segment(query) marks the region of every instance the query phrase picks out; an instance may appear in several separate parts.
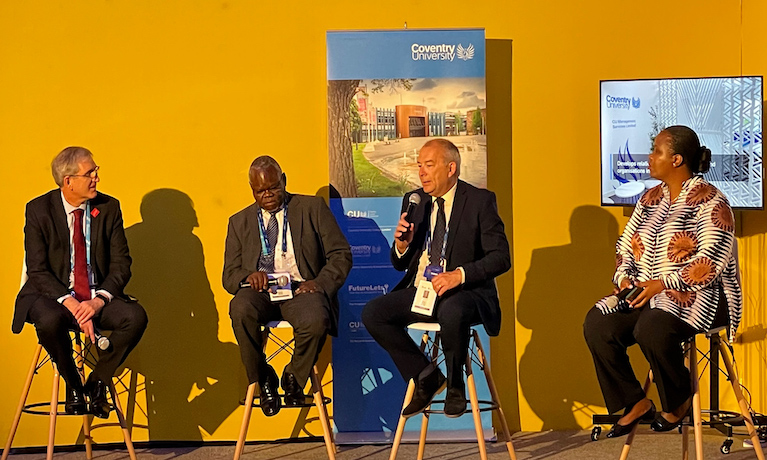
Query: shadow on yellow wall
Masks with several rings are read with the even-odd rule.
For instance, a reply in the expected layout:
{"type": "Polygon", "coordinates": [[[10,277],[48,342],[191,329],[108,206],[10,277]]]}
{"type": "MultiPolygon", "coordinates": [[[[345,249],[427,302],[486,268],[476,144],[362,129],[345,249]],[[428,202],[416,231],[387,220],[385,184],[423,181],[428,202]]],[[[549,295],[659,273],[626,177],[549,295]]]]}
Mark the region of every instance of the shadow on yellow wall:
{"type": "Polygon", "coordinates": [[[574,412],[582,410],[584,405],[604,405],[593,369],[591,357],[583,338],[582,325],[586,314],[596,300],[612,290],[611,280],[615,265],[614,244],[618,235],[618,223],[614,216],[604,209],[594,206],[580,206],[574,210],[570,219],[571,242],[566,245],[535,249],[517,304],[517,317],[520,324],[531,331],[531,338],[521,355],[519,366],[520,388],[531,408],[543,423],[542,429],[579,429],[579,425],[574,412]]]}
{"type": "Polygon", "coordinates": [[[150,440],[202,440],[200,428],[211,434],[239,406],[238,397],[247,384],[240,362],[237,344],[220,342],[218,338],[218,313],[206,271],[202,244],[193,231],[198,223],[192,200],[183,192],[172,189],[157,189],[146,194],[141,201],[141,221],[125,229],[133,260],[132,277],[126,291],[139,298],[151,321],[142,340],[126,362],[126,366],[144,375],[150,440]]]}

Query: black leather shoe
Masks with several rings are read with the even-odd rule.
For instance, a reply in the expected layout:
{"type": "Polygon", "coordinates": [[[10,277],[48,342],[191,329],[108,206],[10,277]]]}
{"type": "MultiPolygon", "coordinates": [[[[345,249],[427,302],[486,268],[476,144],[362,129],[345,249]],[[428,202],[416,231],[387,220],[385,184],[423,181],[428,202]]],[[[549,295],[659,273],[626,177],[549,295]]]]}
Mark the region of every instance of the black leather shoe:
{"type": "Polygon", "coordinates": [[[282,377],[281,384],[282,388],[284,391],[284,400],[285,406],[297,407],[303,405],[306,401],[302,386],[297,380],[293,374],[288,372],[284,372],[282,377]]]}
{"type": "Polygon", "coordinates": [[[643,414],[627,425],[622,425],[618,423],[615,423],[605,437],[611,438],[615,438],[623,436],[629,434],[638,423],[643,420],[651,420],[655,415],[655,407],[653,402],[651,400],[651,407],[643,414]]]}
{"type": "Polygon", "coordinates": [[[99,379],[89,380],[86,385],[86,391],[88,392],[90,403],[90,413],[99,418],[108,418],[111,410],[111,406],[108,401],[107,394],[107,387],[106,383],[99,379]]]}
{"type": "Polygon", "coordinates": [[[261,409],[266,416],[274,416],[280,411],[281,403],[278,391],[278,379],[274,369],[269,366],[267,374],[264,379],[264,381],[259,383],[260,387],[260,393],[259,398],[261,409]]]}
{"type": "Polygon", "coordinates": [[[650,426],[651,429],[656,432],[665,432],[670,431],[680,426],[684,421],[687,416],[690,415],[691,409],[691,403],[686,412],[686,414],[681,417],[675,422],[670,422],[660,413],[656,416],[650,426]]]}
{"type": "Polygon", "coordinates": [[[444,412],[447,417],[454,418],[461,416],[466,412],[467,402],[463,390],[455,388],[448,388],[444,408],[444,412]]]}
{"type": "Polygon", "coordinates": [[[402,416],[408,418],[421,412],[429,405],[436,395],[445,389],[446,385],[446,380],[440,369],[436,368],[426,376],[416,381],[416,385],[413,397],[410,403],[403,409],[402,416]]]}
{"type": "Polygon", "coordinates": [[[87,413],[87,407],[85,398],[81,387],[79,388],[71,387],[67,384],[66,391],[66,395],[64,409],[65,407],[65,413],[69,415],[82,415],[87,413]]]}

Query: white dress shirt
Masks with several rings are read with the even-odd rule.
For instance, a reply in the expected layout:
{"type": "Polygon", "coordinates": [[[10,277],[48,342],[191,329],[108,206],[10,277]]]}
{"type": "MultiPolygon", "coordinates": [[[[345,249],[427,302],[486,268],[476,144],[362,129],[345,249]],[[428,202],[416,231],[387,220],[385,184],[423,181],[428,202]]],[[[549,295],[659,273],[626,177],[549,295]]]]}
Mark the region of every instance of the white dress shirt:
{"type": "MultiPolygon", "coordinates": [[[[287,272],[291,275],[291,280],[298,281],[305,281],[298,270],[290,225],[288,221],[288,226],[286,234],[287,242],[286,247],[287,251],[283,253],[282,244],[285,207],[283,206],[273,217],[277,219],[278,225],[278,235],[276,248],[272,248],[275,256],[274,260],[275,272],[287,272]]],[[[273,215],[264,209],[261,209],[261,212],[264,224],[264,228],[268,227],[269,220],[273,215]]]]}
{"type": "MultiPolygon", "coordinates": [[[[446,237],[450,239],[449,225],[456,193],[457,183],[442,196],[444,200],[444,208],[446,223],[446,237]]],[[[429,263],[429,253],[428,248],[423,248],[420,257],[416,275],[414,281],[414,285],[418,285],[421,280],[425,279],[424,272],[429,263]]],[[[439,207],[436,203],[437,197],[431,197],[432,202],[430,220],[430,234],[435,226],[439,207]]],[[[465,284],[465,273],[462,267],[457,267],[461,274],[461,284],[465,284]]],[[[395,244],[395,253],[400,258],[411,249],[409,246],[405,253],[400,253],[395,244]]]]}
{"type": "MultiPolygon", "coordinates": [[[[75,220],[74,211],[78,209],[83,210],[82,229],[84,236],[87,232],[86,223],[87,220],[85,215],[86,207],[86,202],[77,207],[73,206],[67,201],[62,191],[61,197],[67,219],[67,223],[69,232],[70,254],[70,265],[69,286],[70,290],[74,290],[74,256],[75,252],[74,243],[74,230],[75,220]]],[[[92,283],[93,277],[91,268],[88,264],[87,268],[88,278],[91,283],[91,294],[93,298],[97,294],[102,294],[111,301],[114,296],[106,290],[100,289],[94,292],[92,283]]],[[[75,296],[71,294],[68,294],[57,299],[58,303],[63,303],[66,298],[75,296]]]]}

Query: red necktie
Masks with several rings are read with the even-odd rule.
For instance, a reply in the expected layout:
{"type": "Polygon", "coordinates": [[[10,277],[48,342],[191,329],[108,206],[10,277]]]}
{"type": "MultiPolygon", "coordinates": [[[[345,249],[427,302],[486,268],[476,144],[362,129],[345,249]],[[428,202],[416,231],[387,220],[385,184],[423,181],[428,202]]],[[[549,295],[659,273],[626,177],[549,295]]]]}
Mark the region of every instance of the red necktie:
{"type": "Polygon", "coordinates": [[[83,233],[83,217],[84,211],[81,209],[76,209],[73,213],[75,218],[74,223],[73,235],[74,257],[74,287],[75,297],[78,301],[91,300],[90,284],[88,279],[86,255],[85,241],[83,233]]]}

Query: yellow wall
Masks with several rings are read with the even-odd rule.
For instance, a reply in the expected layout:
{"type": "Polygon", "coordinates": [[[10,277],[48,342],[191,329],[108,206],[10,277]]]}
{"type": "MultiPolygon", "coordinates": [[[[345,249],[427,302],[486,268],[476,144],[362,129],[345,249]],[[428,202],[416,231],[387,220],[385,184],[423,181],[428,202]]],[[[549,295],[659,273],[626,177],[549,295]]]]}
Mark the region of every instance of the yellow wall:
{"type": "MultiPolygon", "coordinates": [[[[497,377],[511,425],[527,430],[588,425],[588,415],[602,404],[580,334],[580,325],[590,302],[609,288],[609,250],[625,219],[619,209],[599,209],[598,79],[617,78],[765,74],[767,42],[761,29],[767,10],[761,0],[743,0],[743,26],[739,2],[733,0],[616,2],[526,1],[446,2],[394,1],[383,5],[347,1],[136,1],[44,2],[0,1],[0,149],[3,153],[4,224],[0,230],[5,264],[0,265],[0,341],[4,379],[0,379],[0,436],[6,434],[35,340],[31,327],[18,336],[10,334],[10,320],[21,267],[24,203],[54,186],[48,169],[50,158],[67,144],[91,148],[102,168],[101,190],[120,198],[136,262],[134,286],[151,316],[147,337],[131,358],[136,367],[145,369],[156,410],[152,439],[234,439],[241,412],[230,399],[242,397],[245,388],[227,312],[229,298],[220,285],[227,217],[251,202],[245,174],[250,161],[259,154],[271,154],[284,166],[292,192],[313,194],[327,184],[325,73],[325,30],[338,29],[414,28],[485,27],[488,39],[513,41],[512,97],[488,102],[491,143],[506,145],[491,133],[513,133],[511,162],[507,145],[491,152],[489,183],[497,192],[513,243],[514,271],[499,279],[505,311],[503,334],[492,342],[497,377]],[[519,387],[512,361],[519,356],[519,387]],[[179,429],[169,425],[173,419],[185,422],[179,429]],[[518,301],[519,323],[512,319],[518,301]],[[159,290],[156,279],[170,287],[159,290]],[[171,380],[168,369],[181,376],[171,380]]],[[[767,229],[767,213],[743,213],[743,256],[748,308],[744,331],[765,321],[764,233],[767,229]]],[[[764,338],[753,328],[752,341],[737,350],[757,410],[767,411],[764,338]]],[[[249,437],[267,440],[301,434],[299,415],[282,415],[269,425],[257,414],[249,437]]],[[[17,445],[44,444],[43,421],[23,421],[17,445]]],[[[73,443],[78,431],[76,419],[61,421],[58,442],[73,443]]],[[[500,69],[490,71],[487,87],[504,85],[492,80],[507,74],[500,69]]],[[[119,440],[106,429],[97,431],[97,441],[119,440]]],[[[47,390],[33,392],[35,399],[45,399],[47,390]]],[[[151,436],[139,429],[138,439],[151,436]]]]}

